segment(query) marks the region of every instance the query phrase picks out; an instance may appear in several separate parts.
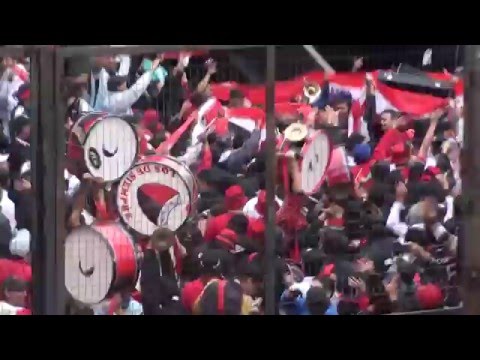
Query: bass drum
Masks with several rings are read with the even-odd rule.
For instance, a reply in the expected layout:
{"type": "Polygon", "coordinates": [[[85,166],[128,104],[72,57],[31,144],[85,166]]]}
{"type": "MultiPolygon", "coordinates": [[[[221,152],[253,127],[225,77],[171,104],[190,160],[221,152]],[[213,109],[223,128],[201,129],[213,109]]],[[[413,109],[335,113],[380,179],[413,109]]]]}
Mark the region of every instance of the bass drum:
{"type": "Polygon", "coordinates": [[[316,131],[308,137],[301,151],[301,168],[302,188],[305,194],[311,195],[319,191],[325,179],[325,174],[330,165],[332,149],[330,141],[327,135],[321,131],[316,131]]]}
{"type": "Polygon", "coordinates": [[[139,271],[134,243],[131,237],[119,223],[111,222],[96,223],[89,227],[81,227],[71,232],[67,237],[65,243],[65,282],[67,290],[74,299],[84,304],[91,305],[98,304],[118,291],[125,289],[134,288],[138,278],[139,271]]]}
{"type": "Polygon", "coordinates": [[[81,179],[85,173],[90,173],[92,176],[104,179],[105,182],[114,182],[123,176],[137,160],[139,152],[139,137],[135,128],[128,122],[121,117],[113,116],[100,112],[94,112],[81,117],[73,126],[70,134],[67,146],[67,168],[69,172],[81,179]]]}
{"type": "Polygon", "coordinates": [[[120,180],[117,191],[117,205],[120,217],[127,227],[140,236],[150,236],[157,228],[162,227],[175,231],[183,225],[193,212],[198,195],[196,179],[188,167],[173,157],[156,155],[144,158],[135,165],[120,180]]]}

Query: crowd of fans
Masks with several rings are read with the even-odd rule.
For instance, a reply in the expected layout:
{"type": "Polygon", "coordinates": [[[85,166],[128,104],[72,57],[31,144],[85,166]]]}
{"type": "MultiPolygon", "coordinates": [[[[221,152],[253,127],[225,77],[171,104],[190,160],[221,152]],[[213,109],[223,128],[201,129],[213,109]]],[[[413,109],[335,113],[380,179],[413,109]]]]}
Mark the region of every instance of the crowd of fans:
{"type": "MultiPolygon", "coordinates": [[[[248,134],[212,130],[197,137],[202,147],[189,164],[197,179],[200,196],[195,208],[197,214],[176,232],[160,227],[147,241],[139,243],[140,279],[135,287],[122,289],[100,304],[89,307],[70,298],[66,311],[70,314],[120,315],[259,315],[264,313],[264,274],[267,266],[275,266],[276,313],[283,315],[373,315],[436,309],[459,304],[456,269],[461,187],[459,159],[462,147],[463,125],[462,108],[449,105],[437,110],[427,119],[416,119],[392,109],[377,114],[375,108],[376,87],[373,81],[366,79],[367,96],[362,118],[362,131],[348,131],[353,101],[350,93],[329,91],[328,80],[322,86],[321,98],[311,103],[304,93],[292,100],[310,106],[312,116],[309,127],[326,131],[335,148],[344,148],[347,155],[350,181],[336,184],[325,182],[316,194],[305,196],[299,184],[300,161],[296,151],[302,144],[290,144],[290,149],[279,156],[279,168],[287,168],[287,178],[280,176],[277,185],[276,259],[274,264],[264,262],[265,241],[266,193],[265,188],[266,152],[259,128],[248,134]],[[179,259],[172,259],[168,250],[178,242],[184,250],[179,259]]],[[[90,73],[68,79],[68,109],[65,120],[66,135],[78,118],[90,111],[104,111],[127,118],[138,129],[148,134],[149,150],[153,152],[176,131],[189,115],[212,97],[209,85],[217,70],[215,61],[205,62],[205,76],[201,79],[187,79],[186,72],[190,58],[181,53],[177,61],[165,61],[161,56],[131,57],[101,57],[90,60],[90,73]]],[[[0,137],[0,285],[0,314],[18,315],[30,313],[31,288],[30,245],[32,192],[30,174],[30,121],[28,61],[22,59],[2,58],[0,84],[0,115],[3,131],[0,137]]],[[[80,179],[66,172],[66,228],[70,230],[93,221],[97,211],[94,199],[102,188],[102,183],[87,176],[80,179]]],[[[191,132],[186,132],[169,152],[182,160],[191,147],[191,132]]],[[[302,120],[301,114],[276,113],[279,138],[290,124],[302,120]]],[[[239,90],[231,90],[229,101],[221,104],[229,109],[252,106],[239,90]]]]}

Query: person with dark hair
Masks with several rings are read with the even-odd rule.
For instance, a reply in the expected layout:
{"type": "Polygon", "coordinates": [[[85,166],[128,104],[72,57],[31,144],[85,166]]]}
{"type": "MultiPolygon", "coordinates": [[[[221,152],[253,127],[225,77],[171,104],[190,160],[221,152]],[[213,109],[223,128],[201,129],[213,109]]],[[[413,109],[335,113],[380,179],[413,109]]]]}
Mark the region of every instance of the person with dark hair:
{"type": "MultiPolygon", "coordinates": [[[[246,203],[247,199],[242,188],[238,185],[234,185],[227,189],[225,196],[225,205],[227,209],[226,213],[210,219],[207,226],[204,237],[206,242],[211,241],[224,229],[228,227],[231,220],[235,215],[240,215],[242,210],[246,203]]],[[[245,235],[248,228],[248,220],[243,216],[236,219],[232,225],[237,227],[234,231],[240,231],[245,235]]]]}
{"type": "Polygon", "coordinates": [[[0,315],[31,315],[31,311],[26,308],[27,288],[26,283],[19,279],[14,277],[9,277],[1,283],[0,306],[0,315]]]}
{"type": "Polygon", "coordinates": [[[389,109],[383,111],[380,115],[380,120],[382,128],[382,129],[384,133],[391,129],[395,128],[396,122],[400,115],[397,111],[389,109]]]}
{"type": "Polygon", "coordinates": [[[240,90],[236,89],[232,89],[230,92],[228,108],[241,108],[245,106],[245,97],[244,93],[240,90]]]}
{"type": "Polygon", "coordinates": [[[182,290],[181,296],[183,305],[188,312],[192,314],[194,305],[207,284],[214,279],[223,279],[225,274],[229,271],[225,267],[225,260],[226,256],[225,251],[218,249],[206,249],[203,253],[199,253],[197,258],[199,265],[199,275],[198,279],[186,283],[182,290]]]}
{"type": "Polygon", "coordinates": [[[148,247],[144,252],[140,276],[140,283],[144,313],[146,315],[163,315],[178,311],[181,307],[180,298],[180,291],[178,286],[175,265],[175,258],[172,253],[177,242],[176,236],[172,231],[163,228],[159,228],[151,235],[148,247]]]}
{"type": "Polygon", "coordinates": [[[325,315],[330,306],[330,300],[324,288],[318,287],[312,287],[307,293],[306,299],[306,303],[308,311],[309,311],[310,315],[325,315]]]}

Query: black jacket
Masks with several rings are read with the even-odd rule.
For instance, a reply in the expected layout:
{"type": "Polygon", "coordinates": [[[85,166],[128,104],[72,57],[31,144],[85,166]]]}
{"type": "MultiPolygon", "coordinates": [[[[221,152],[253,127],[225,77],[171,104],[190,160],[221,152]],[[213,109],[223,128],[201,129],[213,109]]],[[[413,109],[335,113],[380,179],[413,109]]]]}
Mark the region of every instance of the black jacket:
{"type": "Polygon", "coordinates": [[[144,257],[141,267],[141,282],[140,280],[143,307],[144,311],[144,315],[164,315],[176,313],[181,310],[180,301],[180,291],[176,280],[174,267],[168,251],[162,252],[158,257],[154,250],[145,250],[144,257]]]}

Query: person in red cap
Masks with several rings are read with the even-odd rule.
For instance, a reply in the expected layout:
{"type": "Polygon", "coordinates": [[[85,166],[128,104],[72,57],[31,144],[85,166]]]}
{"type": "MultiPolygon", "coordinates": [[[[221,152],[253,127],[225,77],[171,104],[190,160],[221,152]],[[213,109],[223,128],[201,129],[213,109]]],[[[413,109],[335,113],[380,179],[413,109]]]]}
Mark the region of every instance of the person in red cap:
{"type": "Polygon", "coordinates": [[[225,205],[227,212],[218,216],[211,218],[208,222],[204,237],[205,241],[209,242],[213,240],[223,229],[227,227],[228,223],[233,216],[237,213],[241,213],[242,210],[248,199],[246,197],[242,188],[238,185],[234,185],[227,189],[225,196],[225,205]]]}

